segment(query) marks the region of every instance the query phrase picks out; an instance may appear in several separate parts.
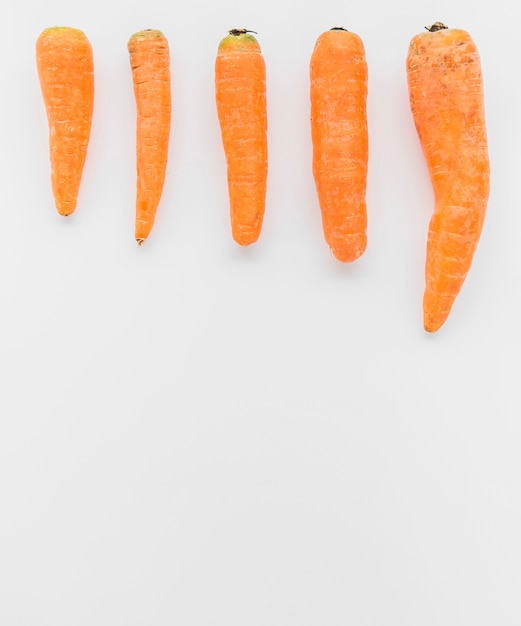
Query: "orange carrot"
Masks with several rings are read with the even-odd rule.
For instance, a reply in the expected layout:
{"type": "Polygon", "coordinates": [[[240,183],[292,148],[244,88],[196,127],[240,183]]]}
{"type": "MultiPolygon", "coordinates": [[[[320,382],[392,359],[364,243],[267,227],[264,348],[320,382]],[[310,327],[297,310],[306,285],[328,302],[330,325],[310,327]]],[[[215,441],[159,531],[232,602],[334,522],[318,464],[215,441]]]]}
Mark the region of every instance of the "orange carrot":
{"type": "Polygon", "coordinates": [[[219,44],[215,68],[216,102],[226,160],[232,234],[235,241],[241,245],[248,245],[256,241],[260,234],[264,215],[267,179],[267,122],[265,65],[258,42],[250,32],[244,29],[231,30],[219,44]]]}
{"type": "Polygon", "coordinates": [[[426,285],[423,303],[425,331],[436,332],[445,322],[469,270],[482,229],[489,195],[489,162],[485,122],[483,84],[479,56],[475,44],[467,32],[449,28],[438,22],[411,40],[407,60],[407,74],[411,109],[433,186],[435,206],[429,227],[426,260],[426,285]]]}
{"type": "Polygon", "coordinates": [[[160,31],[150,29],[141,31],[131,36],[128,44],[135,96],[137,113],[136,147],[137,179],[135,236],[139,246],[145,241],[151,232],[163,190],[167,165],[171,115],[170,57],[167,39],[160,31]]]}
{"type": "Polygon", "coordinates": [[[91,45],[82,31],[68,27],[52,27],[44,30],[36,41],[36,59],[39,78],[49,126],[49,140],[52,190],[58,214],[65,216],[70,215],[76,208],[79,189],[89,141],[93,111],[94,85],[93,55],[91,45]]]}
{"type": "Polygon", "coordinates": [[[322,217],[324,236],[334,255],[341,262],[351,262],[360,257],[366,249],[367,238],[366,187],[368,159],[368,134],[366,113],[367,83],[368,77],[364,46],[359,36],[342,28],[334,28],[319,35],[311,57],[310,69],[311,128],[313,148],[313,171],[322,217]]]}

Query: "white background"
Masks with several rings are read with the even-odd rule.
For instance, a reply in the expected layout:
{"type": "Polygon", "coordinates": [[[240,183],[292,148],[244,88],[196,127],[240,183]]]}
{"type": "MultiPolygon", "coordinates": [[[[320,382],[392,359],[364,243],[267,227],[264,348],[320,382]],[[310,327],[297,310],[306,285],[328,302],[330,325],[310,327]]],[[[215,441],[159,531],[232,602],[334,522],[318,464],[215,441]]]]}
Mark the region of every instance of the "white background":
{"type": "Polygon", "coordinates": [[[232,0],[68,2],[9,3],[1,36],[0,165],[2,244],[0,248],[0,625],[5,626],[346,626],[519,625],[521,621],[521,406],[519,382],[521,243],[519,34],[507,1],[497,0],[487,15],[470,0],[367,2],[324,0],[313,4],[267,0],[257,3],[232,0]],[[447,323],[435,336],[423,332],[421,307],[427,225],[432,209],[432,193],[408,106],[405,59],[410,38],[436,20],[470,31],[482,55],[493,180],[489,210],[474,264],[447,323]],[[317,36],[334,25],[356,31],[365,43],[369,68],[370,167],[368,185],[368,249],[352,266],[337,263],[324,243],[310,163],[308,63],[317,36]],[[260,241],[248,249],[239,248],[230,237],[225,168],[214,102],[213,67],[218,41],[234,26],[255,29],[267,63],[270,169],[266,216],[260,241]],[[84,29],[94,48],[96,93],[93,130],[76,214],[66,219],[56,214],[50,188],[46,120],[35,67],[34,44],[42,29],[57,24],[84,29]],[[167,181],[153,234],[141,249],[134,243],[135,111],[126,43],[133,31],[159,27],[169,39],[172,59],[173,123],[167,181]]]}

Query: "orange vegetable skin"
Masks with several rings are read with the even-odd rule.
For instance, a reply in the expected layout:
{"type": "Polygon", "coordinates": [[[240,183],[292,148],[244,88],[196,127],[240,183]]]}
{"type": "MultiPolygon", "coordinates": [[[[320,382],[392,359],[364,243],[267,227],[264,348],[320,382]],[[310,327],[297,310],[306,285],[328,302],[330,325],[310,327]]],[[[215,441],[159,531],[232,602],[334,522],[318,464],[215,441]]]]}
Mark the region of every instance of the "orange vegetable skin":
{"type": "Polygon", "coordinates": [[[136,104],[137,116],[136,142],[137,183],[135,230],[135,238],[140,246],[148,237],[153,227],[158,206],[162,195],[166,174],[171,118],[171,96],[170,55],[167,39],[160,31],[151,29],[141,31],[131,36],[128,44],[136,104]]]}
{"type": "Polygon", "coordinates": [[[265,65],[258,42],[251,33],[243,29],[231,31],[219,44],[215,67],[215,82],[217,111],[221,129],[223,145],[226,159],[232,234],[234,240],[241,245],[248,245],[256,241],[260,234],[264,216],[267,181],[267,134],[266,79],[265,65]]]}
{"type": "Polygon", "coordinates": [[[80,30],[68,27],[52,27],[44,30],[36,41],[36,58],[38,74],[49,125],[49,141],[52,190],[57,210],[60,215],[67,216],[75,211],[90,135],[93,111],[94,91],[94,73],[92,48],[84,33],[80,30]]]}
{"type": "Polygon", "coordinates": [[[445,322],[470,268],[483,226],[489,195],[489,181],[490,173],[485,120],[483,86],[479,55],[475,45],[468,33],[462,30],[448,28],[437,22],[426,32],[412,38],[407,58],[407,72],[411,109],[433,186],[435,207],[429,226],[426,260],[426,284],[423,305],[425,331],[436,332],[445,322]]]}
{"type": "Polygon", "coordinates": [[[344,29],[336,28],[320,34],[311,57],[310,69],[311,128],[313,148],[313,171],[322,217],[324,237],[338,261],[351,262],[360,257],[366,249],[367,237],[366,187],[368,160],[368,136],[366,108],[368,74],[364,46],[359,36],[344,29]]]}

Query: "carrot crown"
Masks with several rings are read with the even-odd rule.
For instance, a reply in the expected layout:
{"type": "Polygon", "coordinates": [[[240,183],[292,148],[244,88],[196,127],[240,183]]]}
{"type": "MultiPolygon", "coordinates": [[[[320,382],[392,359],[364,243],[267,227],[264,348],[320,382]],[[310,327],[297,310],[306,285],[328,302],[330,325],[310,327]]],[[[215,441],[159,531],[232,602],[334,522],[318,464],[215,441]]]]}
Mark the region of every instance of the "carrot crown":
{"type": "Polygon", "coordinates": [[[248,29],[230,29],[226,37],[223,38],[219,44],[219,49],[225,48],[236,49],[247,48],[251,49],[252,45],[260,50],[260,47],[257,40],[252,34],[257,34],[256,32],[248,29]]]}
{"type": "Polygon", "coordinates": [[[232,29],[228,31],[230,35],[237,36],[238,36],[249,33],[257,34],[257,32],[252,30],[246,29],[232,29]]]}
{"type": "Polygon", "coordinates": [[[424,28],[430,32],[434,32],[448,28],[447,26],[440,22],[436,22],[431,25],[424,28]]]}
{"type": "Polygon", "coordinates": [[[136,33],[131,36],[131,39],[140,38],[145,38],[164,37],[163,33],[160,31],[156,29],[145,29],[136,33]]]}
{"type": "Polygon", "coordinates": [[[43,30],[43,33],[60,32],[80,33],[83,34],[83,31],[82,31],[78,29],[67,26],[51,26],[53,27],[48,27],[43,30]]]}

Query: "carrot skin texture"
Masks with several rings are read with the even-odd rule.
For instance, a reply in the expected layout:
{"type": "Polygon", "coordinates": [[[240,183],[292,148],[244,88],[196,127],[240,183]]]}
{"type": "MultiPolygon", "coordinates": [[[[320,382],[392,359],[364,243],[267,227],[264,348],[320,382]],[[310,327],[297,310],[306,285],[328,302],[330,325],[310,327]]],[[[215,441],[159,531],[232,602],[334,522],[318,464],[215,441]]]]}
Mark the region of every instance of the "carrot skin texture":
{"type": "Polygon", "coordinates": [[[68,27],[52,27],[44,30],[37,39],[36,46],[37,69],[49,126],[49,149],[51,169],[51,185],[57,211],[61,216],[68,216],[75,211],[90,136],[94,101],[94,74],[93,55],[91,45],[84,33],[80,30],[68,27]]]}
{"type": "Polygon", "coordinates": [[[247,246],[257,241],[260,235],[265,211],[268,166],[267,145],[266,69],[260,47],[256,39],[249,32],[232,31],[219,43],[215,66],[215,84],[217,112],[221,130],[223,146],[226,159],[232,236],[237,244],[247,246]]]}
{"type": "Polygon", "coordinates": [[[407,74],[411,109],[433,187],[435,205],[428,232],[425,273],[426,281],[423,303],[424,327],[427,332],[435,332],[445,323],[470,268],[483,226],[489,195],[490,171],[485,120],[483,85],[479,55],[475,44],[468,33],[462,30],[443,28],[434,32],[426,32],[412,38],[407,58],[407,74]]]}
{"type": "Polygon", "coordinates": [[[150,235],[161,198],[165,181],[168,156],[171,119],[171,86],[169,45],[165,36],[158,30],[148,29],[136,33],[129,38],[128,46],[137,112],[136,135],[136,155],[137,177],[135,237],[140,246],[150,235]]]}
{"type": "Polygon", "coordinates": [[[358,35],[343,29],[331,29],[318,36],[311,58],[310,67],[311,127],[313,150],[313,171],[322,218],[324,236],[335,257],[341,262],[352,262],[364,253],[367,243],[366,229],[367,225],[366,192],[368,161],[368,133],[366,107],[368,72],[363,42],[358,35]]]}

